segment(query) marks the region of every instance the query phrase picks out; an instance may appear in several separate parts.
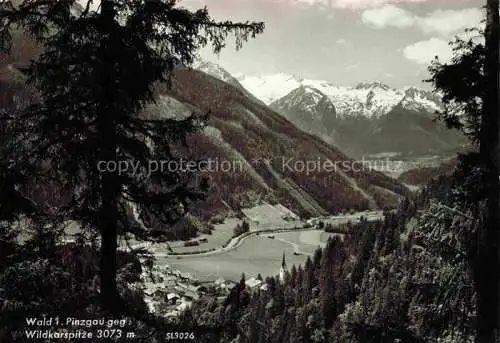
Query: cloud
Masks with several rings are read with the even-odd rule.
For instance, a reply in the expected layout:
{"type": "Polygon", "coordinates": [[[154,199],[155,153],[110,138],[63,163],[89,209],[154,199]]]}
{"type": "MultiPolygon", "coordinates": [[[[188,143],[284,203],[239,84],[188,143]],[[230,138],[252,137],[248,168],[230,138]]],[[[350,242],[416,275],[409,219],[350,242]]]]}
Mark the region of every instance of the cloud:
{"type": "Polygon", "coordinates": [[[478,27],[481,21],[484,17],[484,14],[482,10],[478,8],[466,8],[468,9],[456,10],[437,10],[427,17],[417,19],[417,22],[421,30],[426,33],[437,33],[443,35],[447,35],[461,31],[467,28],[478,27]]]}
{"type": "Polygon", "coordinates": [[[336,42],[336,43],[341,45],[346,43],[346,40],[341,38],[342,39],[338,39],[336,42]]]}
{"type": "Polygon", "coordinates": [[[251,3],[260,5],[271,4],[296,5],[304,5],[319,6],[324,8],[339,9],[364,10],[365,9],[374,8],[389,4],[421,3],[425,2],[429,2],[432,0],[181,0],[181,3],[200,3],[202,4],[217,3],[221,6],[228,5],[228,3],[234,4],[251,3]]]}
{"type": "Polygon", "coordinates": [[[389,27],[404,28],[416,28],[427,34],[437,34],[441,36],[449,36],[472,27],[479,27],[484,15],[482,10],[478,8],[469,8],[457,10],[437,10],[432,12],[425,16],[417,16],[406,10],[392,5],[387,5],[379,8],[366,10],[362,13],[361,19],[364,23],[372,26],[378,29],[389,27]]]}
{"type": "Polygon", "coordinates": [[[404,57],[415,62],[419,64],[428,64],[437,56],[441,62],[449,62],[453,56],[453,52],[447,40],[434,37],[427,40],[417,42],[404,48],[402,51],[404,57]]]}
{"type": "Polygon", "coordinates": [[[297,1],[301,1],[329,6],[329,7],[347,9],[364,9],[373,8],[381,6],[388,4],[405,3],[420,3],[430,1],[428,0],[295,0],[297,1]]]}
{"type": "Polygon", "coordinates": [[[377,9],[367,10],[362,13],[362,21],[365,23],[370,24],[376,28],[379,29],[390,26],[400,28],[405,28],[413,26],[415,23],[416,18],[409,12],[403,9],[397,7],[393,5],[388,5],[377,9]]]}

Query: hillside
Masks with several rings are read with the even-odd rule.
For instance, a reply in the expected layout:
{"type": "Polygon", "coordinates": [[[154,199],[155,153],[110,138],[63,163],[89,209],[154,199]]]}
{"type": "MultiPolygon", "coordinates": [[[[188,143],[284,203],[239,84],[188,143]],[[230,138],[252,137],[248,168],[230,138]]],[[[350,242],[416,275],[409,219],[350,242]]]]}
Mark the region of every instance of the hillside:
{"type": "Polygon", "coordinates": [[[407,171],[401,174],[398,178],[398,180],[406,184],[410,185],[421,186],[425,186],[434,179],[442,175],[448,176],[452,174],[456,167],[458,163],[457,158],[454,158],[438,166],[434,167],[429,167],[419,168],[407,171]]]}
{"type": "MultiPolygon", "coordinates": [[[[193,205],[192,214],[205,219],[216,214],[252,205],[261,200],[282,204],[302,216],[315,216],[350,209],[382,208],[395,206],[401,197],[409,194],[409,190],[398,182],[380,173],[364,170],[357,172],[351,169],[364,169],[353,165],[352,160],[335,148],[314,136],[297,129],[292,123],[249,94],[242,87],[222,81],[201,71],[181,68],[175,72],[172,90],[161,84],[158,88],[158,103],[145,109],[143,115],[164,117],[183,117],[192,113],[211,114],[203,132],[188,137],[188,148],[178,146],[178,152],[187,160],[207,160],[219,162],[219,167],[209,172],[199,172],[209,174],[211,189],[206,201],[193,205]],[[306,163],[314,164],[311,171],[303,170],[306,163]],[[229,171],[221,167],[223,162],[232,166],[229,171]]],[[[0,72],[3,92],[1,107],[11,106],[13,100],[26,90],[18,85],[23,81],[19,71],[14,67],[16,60],[10,59],[0,72]]],[[[27,59],[28,54],[21,56],[23,61],[27,59]]]]}
{"type": "Polygon", "coordinates": [[[455,130],[449,130],[444,123],[435,120],[435,115],[424,111],[417,111],[405,108],[400,103],[387,114],[375,119],[370,119],[358,117],[339,120],[332,128],[331,135],[336,138],[335,143],[347,153],[353,156],[361,156],[386,152],[396,152],[401,154],[417,156],[428,155],[440,155],[451,156],[461,149],[466,142],[465,137],[455,130]]]}
{"type": "Polygon", "coordinates": [[[171,91],[164,87],[159,88],[160,96],[173,98],[201,114],[210,112],[210,117],[204,132],[189,137],[189,148],[183,152],[194,159],[214,159],[236,162],[244,168],[233,172],[214,171],[210,173],[213,187],[207,202],[198,206],[195,212],[203,217],[216,209],[222,210],[251,205],[257,198],[280,203],[303,215],[316,215],[350,208],[363,209],[373,207],[381,208],[394,205],[401,194],[407,194],[408,190],[398,183],[380,173],[369,171],[354,172],[349,166],[352,160],[338,150],[319,139],[296,128],[293,124],[265,105],[248,97],[243,91],[203,72],[184,68],[176,71],[171,91]],[[300,165],[310,162],[320,166],[316,170],[309,172],[301,170],[300,165]],[[327,161],[338,164],[335,172],[319,165],[327,161]]]}

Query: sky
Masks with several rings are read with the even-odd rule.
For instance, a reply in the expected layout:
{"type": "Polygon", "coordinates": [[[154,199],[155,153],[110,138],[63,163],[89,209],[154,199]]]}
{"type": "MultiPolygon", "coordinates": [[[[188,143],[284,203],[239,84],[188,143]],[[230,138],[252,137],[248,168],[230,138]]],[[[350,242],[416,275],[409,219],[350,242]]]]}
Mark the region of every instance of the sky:
{"type": "Polygon", "coordinates": [[[211,15],[217,20],[251,21],[264,21],[266,27],[264,33],[248,41],[241,50],[236,52],[234,42],[230,41],[221,54],[215,56],[209,48],[201,51],[201,58],[217,63],[233,74],[257,75],[275,73],[285,73],[304,78],[326,80],[338,85],[352,85],[362,82],[379,80],[393,87],[413,86],[426,87],[422,80],[428,78],[427,66],[436,54],[444,63],[451,58],[451,50],[448,44],[457,34],[463,34],[466,28],[481,27],[484,13],[482,0],[182,0],[181,4],[189,9],[206,5],[211,15]]]}

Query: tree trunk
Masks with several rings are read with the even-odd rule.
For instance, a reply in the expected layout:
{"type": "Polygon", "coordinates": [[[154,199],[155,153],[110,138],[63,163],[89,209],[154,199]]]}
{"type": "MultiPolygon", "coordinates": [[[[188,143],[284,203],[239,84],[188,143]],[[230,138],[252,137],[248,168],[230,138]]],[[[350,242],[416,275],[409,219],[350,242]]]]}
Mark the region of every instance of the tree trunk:
{"type": "MultiPolygon", "coordinates": [[[[117,272],[117,264],[116,260],[117,252],[118,201],[120,193],[120,187],[116,179],[116,175],[104,172],[101,181],[101,190],[102,204],[99,216],[99,228],[101,235],[100,280],[101,304],[106,311],[119,315],[121,307],[121,300],[118,292],[116,280],[117,272]]],[[[118,100],[113,96],[115,84],[109,73],[114,68],[113,52],[109,51],[113,46],[109,42],[101,50],[101,59],[102,67],[100,84],[103,92],[103,104],[98,122],[98,128],[101,140],[100,159],[104,161],[116,161],[116,139],[115,114],[113,108],[113,102],[118,100]]],[[[115,6],[112,0],[102,0],[101,5],[101,18],[104,30],[112,31],[116,13],[115,6]]]]}
{"type": "Polygon", "coordinates": [[[109,174],[103,178],[103,199],[107,203],[102,207],[100,224],[101,236],[100,276],[100,281],[101,303],[104,309],[112,313],[117,313],[120,304],[116,281],[117,269],[116,254],[117,256],[117,240],[116,199],[113,194],[114,193],[113,186],[110,185],[109,174]]]}
{"type": "MultiPolygon", "coordinates": [[[[104,309],[113,314],[119,314],[120,298],[118,293],[116,280],[117,272],[117,240],[118,210],[118,201],[120,193],[120,187],[116,180],[116,175],[105,171],[101,176],[101,195],[102,203],[99,213],[99,228],[101,236],[100,279],[101,303],[104,309]]],[[[111,113],[100,114],[100,132],[102,136],[101,151],[99,158],[104,161],[116,161],[116,135],[111,113]]]]}
{"type": "Polygon", "coordinates": [[[485,170],[484,181],[487,190],[486,199],[486,219],[479,232],[478,263],[478,277],[476,281],[477,299],[477,323],[476,343],[494,343],[496,332],[499,327],[500,291],[499,273],[500,269],[500,249],[499,220],[498,187],[499,183],[498,160],[499,149],[498,145],[499,125],[499,65],[499,0],[487,0],[486,6],[487,16],[485,35],[486,56],[484,70],[486,83],[483,101],[483,110],[480,141],[480,151],[485,170]]]}

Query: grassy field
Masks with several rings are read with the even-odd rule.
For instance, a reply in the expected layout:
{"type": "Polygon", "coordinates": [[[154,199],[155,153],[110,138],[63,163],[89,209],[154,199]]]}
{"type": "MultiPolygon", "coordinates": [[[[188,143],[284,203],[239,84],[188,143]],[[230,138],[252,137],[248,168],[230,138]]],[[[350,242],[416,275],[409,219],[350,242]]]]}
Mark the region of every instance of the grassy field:
{"type": "Polygon", "coordinates": [[[276,239],[298,245],[299,250],[304,253],[313,254],[316,249],[318,248],[319,244],[311,244],[308,242],[304,242],[302,238],[303,234],[310,231],[303,231],[299,232],[288,232],[278,233],[274,235],[276,239]]]}
{"type": "Polygon", "coordinates": [[[274,235],[277,239],[284,240],[291,243],[299,246],[300,251],[307,253],[313,254],[315,250],[319,247],[324,247],[329,237],[338,236],[340,234],[333,233],[329,233],[317,230],[305,230],[307,231],[290,232],[278,233],[274,235]]]}
{"type": "Polygon", "coordinates": [[[202,281],[213,281],[220,277],[225,279],[238,281],[243,271],[247,277],[256,276],[259,272],[264,277],[278,274],[281,263],[283,251],[285,252],[287,265],[289,269],[293,264],[298,265],[304,263],[308,256],[312,255],[319,246],[324,246],[328,238],[337,234],[314,230],[257,235],[246,238],[236,249],[211,256],[173,256],[157,259],[160,264],[166,263],[173,269],[189,273],[202,281]],[[294,255],[294,246],[298,246],[299,250],[305,254],[294,255]],[[267,237],[272,235],[274,238],[267,237]]]}
{"type": "Polygon", "coordinates": [[[203,281],[212,281],[220,277],[230,280],[238,280],[243,272],[248,277],[256,276],[259,272],[264,277],[278,274],[280,268],[283,252],[285,252],[287,264],[289,268],[294,264],[298,265],[304,263],[307,257],[306,255],[301,255],[297,256],[293,254],[293,246],[275,239],[271,239],[264,236],[252,236],[244,240],[242,245],[231,251],[213,256],[195,257],[197,256],[184,256],[179,259],[174,256],[157,260],[160,263],[166,263],[173,269],[177,269],[183,272],[189,272],[195,277],[203,281]]]}
{"type": "Polygon", "coordinates": [[[223,224],[219,224],[215,225],[211,235],[203,234],[193,240],[199,241],[200,239],[207,238],[207,243],[200,242],[200,245],[196,246],[184,247],[184,241],[179,241],[171,242],[170,245],[173,251],[177,253],[183,253],[190,252],[203,251],[222,247],[225,244],[232,238],[234,232],[234,228],[237,224],[241,224],[243,222],[237,218],[226,218],[223,224]]]}

